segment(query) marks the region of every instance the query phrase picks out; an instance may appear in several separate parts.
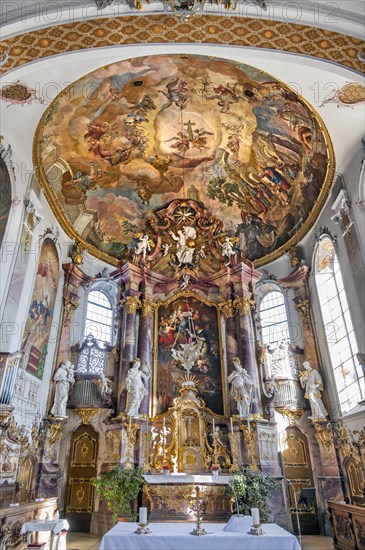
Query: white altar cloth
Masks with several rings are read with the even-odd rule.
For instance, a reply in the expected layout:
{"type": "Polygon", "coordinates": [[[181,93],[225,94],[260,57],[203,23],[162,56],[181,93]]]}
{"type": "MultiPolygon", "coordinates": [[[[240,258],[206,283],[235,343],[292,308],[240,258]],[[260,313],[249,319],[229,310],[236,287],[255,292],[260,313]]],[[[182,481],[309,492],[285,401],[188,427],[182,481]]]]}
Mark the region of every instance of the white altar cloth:
{"type": "Polygon", "coordinates": [[[47,531],[51,532],[50,550],[53,550],[55,542],[55,550],[65,550],[66,546],[65,537],[61,537],[61,531],[69,531],[69,524],[67,520],[64,519],[54,520],[55,521],[36,520],[25,522],[22,526],[21,530],[21,534],[28,533],[28,544],[31,540],[31,533],[35,533],[47,531]]]}
{"type": "Polygon", "coordinates": [[[195,523],[153,523],[149,524],[152,533],[148,535],[138,535],[133,532],[137,529],[137,523],[124,523],[120,522],[104,535],[98,550],[300,550],[300,546],[296,538],[291,534],[275,524],[266,524],[262,526],[265,534],[259,536],[251,535],[245,532],[241,533],[223,531],[224,524],[208,523],[202,523],[208,534],[203,536],[195,536],[189,534],[195,527],[195,523]]]}
{"type": "Polygon", "coordinates": [[[148,484],[167,484],[171,483],[192,484],[228,484],[232,477],[231,475],[220,475],[216,476],[204,474],[197,475],[180,473],[180,474],[159,475],[155,475],[145,474],[144,477],[148,484]]]}
{"type": "Polygon", "coordinates": [[[23,524],[21,530],[21,534],[25,534],[26,532],[30,532],[51,531],[56,535],[63,530],[69,530],[69,525],[68,521],[64,519],[49,521],[39,520],[35,520],[27,522],[23,524]]]}

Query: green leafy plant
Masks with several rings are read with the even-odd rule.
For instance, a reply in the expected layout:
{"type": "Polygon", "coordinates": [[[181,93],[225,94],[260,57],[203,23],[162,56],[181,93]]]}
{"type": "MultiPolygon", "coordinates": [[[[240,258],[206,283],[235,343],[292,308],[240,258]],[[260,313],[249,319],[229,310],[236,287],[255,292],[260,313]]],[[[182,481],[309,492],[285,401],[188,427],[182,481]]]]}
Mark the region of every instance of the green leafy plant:
{"type": "Polygon", "coordinates": [[[136,515],[132,510],[132,502],[138,495],[145,482],[142,469],[124,469],[119,466],[114,466],[111,470],[104,474],[99,479],[94,479],[93,483],[96,488],[97,493],[104,499],[115,520],[119,517],[124,517],[131,521],[136,520],[136,515]]]}
{"type": "Polygon", "coordinates": [[[267,521],[270,510],[267,500],[276,484],[274,477],[270,474],[259,471],[254,471],[248,468],[240,468],[232,477],[227,487],[227,491],[234,497],[234,504],[236,509],[238,500],[239,512],[245,515],[250,515],[251,508],[258,508],[260,511],[260,517],[263,521],[267,521]]]}

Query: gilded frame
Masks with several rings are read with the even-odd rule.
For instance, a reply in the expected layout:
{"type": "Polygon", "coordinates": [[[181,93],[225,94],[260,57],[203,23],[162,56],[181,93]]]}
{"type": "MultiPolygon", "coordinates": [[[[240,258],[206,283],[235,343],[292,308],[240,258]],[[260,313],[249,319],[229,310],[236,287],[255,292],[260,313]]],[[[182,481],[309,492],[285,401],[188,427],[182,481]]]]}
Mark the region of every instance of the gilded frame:
{"type": "Polygon", "coordinates": [[[221,415],[214,413],[215,416],[219,416],[223,420],[228,418],[228,400],[227,377],[227,367],[223,350],[222,331],[223,328],[220,309],[216,303],[208,300],[204,297],[197,293],[192,291],[181,291],[176,293],[165,301],[161,300],[157,301],[154,313],[154,344],[152,353],[153,355],[153,380],[152,401],[150,409],[152,413],[152,417],[160,416],[162,415],[157,413],[157,392],[158,360],[158,325],[159,311],[160,307],[165,307],[177,300],[183,298],[194,298],[209,307],[214,307],[216,311],[217,319],[218,345],[219,347],[219,363],[221,375],[223,410],[223,415],[221,415]]]}

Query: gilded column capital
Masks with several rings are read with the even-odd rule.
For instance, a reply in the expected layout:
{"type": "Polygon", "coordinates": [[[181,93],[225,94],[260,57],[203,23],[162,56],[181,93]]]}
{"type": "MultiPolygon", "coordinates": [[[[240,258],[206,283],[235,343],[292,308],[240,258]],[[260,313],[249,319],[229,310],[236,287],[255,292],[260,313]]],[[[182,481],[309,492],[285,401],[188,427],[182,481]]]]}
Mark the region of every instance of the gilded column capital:
{"type": "Polygon", "coordinates": [[[231,300],[227,300],[218,304],[219,309],[223,314],[225,318],[234,317],[234,312],[233,301],[231,300]]]}
{"type": "Polygon", "coordinates": [[[137,296],[128,296],[121,300],[121,305],[126,308],[127,314],[131,314],[135,315],[137,311],[137,309],[141,308],[142,304],[142,303],[137,296]]]}
{"type": "Polygon", "coordinates": [[[69,322],[74,312],[78,307],[79,303],[77,299],[71,296],[67,295],[63,297],[64,312],[64,316],[65,322],[69,322]]]}
{"type": "Polygon", "coordinates": [[[149,317],[153,313],[156,306],[156,304],[152,301],[147,299],[143,299],[142,302],[142,317],[149,317]]]}
{"type": "Polygon", "coordinates": [[[308,299],[304,299],[304,300],[296,302],[294,306],[296,310],[299,314],[305,321],[309,322],[310,318],[310,300],[308,299]]]}
{"type": "Polygon", "coordinates": [[[255,301],[246,296],[241,296],[243,297],[236,297],[233,302],[233,306],[237,309],[240,315],[250,315],[252,310],[255,308],[255,301]]]}

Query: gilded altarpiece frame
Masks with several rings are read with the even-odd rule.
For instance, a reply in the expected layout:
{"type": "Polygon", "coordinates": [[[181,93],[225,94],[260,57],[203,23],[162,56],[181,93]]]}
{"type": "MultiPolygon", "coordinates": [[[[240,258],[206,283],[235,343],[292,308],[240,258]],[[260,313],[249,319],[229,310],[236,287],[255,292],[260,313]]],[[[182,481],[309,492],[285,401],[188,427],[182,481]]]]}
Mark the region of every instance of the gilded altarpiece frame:
{"type": "Polygon", "coordinates": [[[227,416],[227,396],[226,373],[222,343],[220,312],[217,305],[192,292],[179,292],[166,301],[158,303],[155,313],[154,368],[153,401],[152,411],[154,416],[165,413],[173,403],[173,399],[179,395],[179,386],[178,379],[189,373],[173,357],[171,351],[172,346],[185,342],[183,329],[179,323],[184,322],[182,314],[185,310],[187,304],[192,315],[195,331],[202,350],[201,356],[195,363],[190,372],[198,379],[199,396],[205,401],[207,408],[223,418],[227,416]]]}

